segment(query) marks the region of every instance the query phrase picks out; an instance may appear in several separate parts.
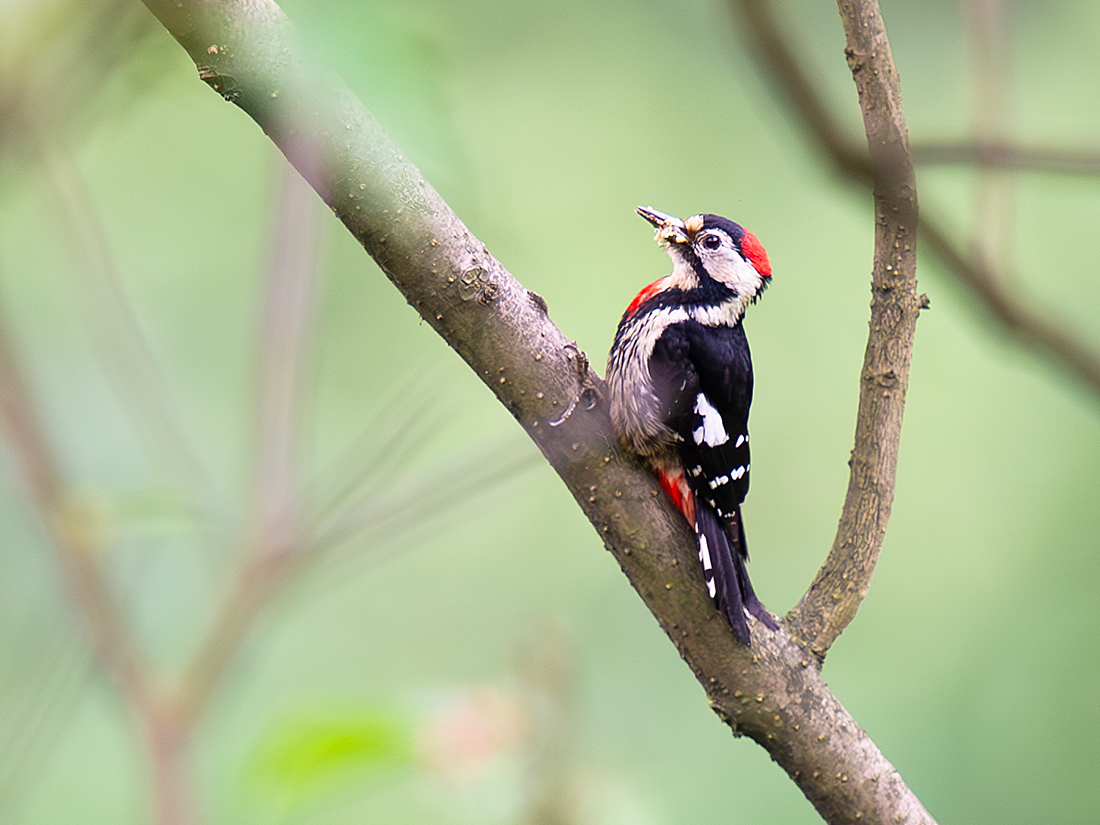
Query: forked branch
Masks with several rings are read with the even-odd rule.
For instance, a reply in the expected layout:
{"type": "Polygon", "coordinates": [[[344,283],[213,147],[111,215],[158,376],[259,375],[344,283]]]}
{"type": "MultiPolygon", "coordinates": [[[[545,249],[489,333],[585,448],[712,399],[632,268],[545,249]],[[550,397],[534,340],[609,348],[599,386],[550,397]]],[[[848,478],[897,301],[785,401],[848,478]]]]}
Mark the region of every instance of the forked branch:
{"type": "MultiPolygon", "coordinates": [[[[997,272],[953,239],[945,221],[923,210],[919,218],[922,243],[965,286],[986,312],[1023,345],[1031,348],[1096,394],[1100,394],[1100,354],[1048,309],[1039,309],[1033,296],[1021,295],[1009,273],[997,272]]],[[[778,23],[769,0],[734,0],[745,34],[744,42],[767,80],[773,85],[807,131],[814,144],[843,178],[861,187],[873,185],[874,173],[868,152],[859,145],[852,134],[835,117],[804,66],[792,40],[778,23]]],[[[917,159],[935,163],[951,162],[1072,174],[1093,175],[1100,173],[1100,157],[1091,152],[1017,148],[998,144],[985,146],[939,144],[916,150],[917,159]]]]}
{"type": "Polygon", "coordinates": [[[147,5],[191,55],[204,82],[255,118],[426,321],[454,348],[516,418],[562,478],[604,542],[703,685],[715,712],[738,734],[753,737],[784,768],[828,822],[933,822],[899,775],[822,682],[814,659],[783,628],[777,633],[755,632],[751,649],[738,643],[707,597],[687,526],[644,467],[616,450],[601,379],[589,369],[587,357],[549,320],[545,301],[519,284],[469,231],[338,79],[311,74],[292,45],[287,19],[271,0],[145,0],[147,5]]]}

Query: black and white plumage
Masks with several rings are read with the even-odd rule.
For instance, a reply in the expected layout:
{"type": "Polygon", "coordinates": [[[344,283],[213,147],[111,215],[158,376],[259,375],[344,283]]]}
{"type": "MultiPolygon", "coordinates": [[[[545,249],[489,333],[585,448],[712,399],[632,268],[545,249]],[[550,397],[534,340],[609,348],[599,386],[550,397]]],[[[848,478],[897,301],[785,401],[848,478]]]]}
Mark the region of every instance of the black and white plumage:
{"type": "Polygon", "coordinates": [[[742,643],[750,642],[746,610],[774,630],[776,622],[755,596],[745,568],[748,555],[740,509],[749,487],[748,417],[753,387],[751,356],[742,324],[745,308],[759,297],[772,275],[765,249],[750,232],[728,219],[708,213],[681,220],[642,206],[636,211],[656,228],[656,238],[673,260],[673,273],[645,287],[624,312],[607,362],[611,417],[621,440],[651,464],[664,487],[696,532],[700,559],[709,594],[742,643]]]}

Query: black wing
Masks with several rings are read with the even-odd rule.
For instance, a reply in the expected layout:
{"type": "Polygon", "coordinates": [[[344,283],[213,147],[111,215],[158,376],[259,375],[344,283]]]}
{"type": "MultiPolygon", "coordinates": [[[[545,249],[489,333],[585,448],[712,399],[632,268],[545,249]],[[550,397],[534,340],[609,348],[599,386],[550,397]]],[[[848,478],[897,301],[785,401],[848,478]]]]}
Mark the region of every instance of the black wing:
{"type": "Polygon", "coordinates": [[[683,439],[680,452],[691,485],[697,496],[708,502],[723,521],[729,523],[737,517],[737,512],[748,491],[750,458],[747,424],[753,384],[751,357],[742,327],[708,327],[696,324],[685,325],[685,333],[690,345],[690,358],[697,383],[694,387],[694,395],[680,403],[683,411],[676,429],[683,439]]]}
{"type": "Polygon", "coordinates": [[[692,347],[684,324],[675,324],[667,327],[656,342],[649,363],[650,381],[658,402],[657,414],[661,421],[682,437],[680,423],[690,408],[690,403],[698,393],[699,377],[692,359],[692,347]]]}
{"type": "Polygon", "coordinates": [[[740,510],[749,486],[748,412],[751,402],[753,378],[748,344],[741,326],[712,328],[690,322],[668,327],[656,344],[650,364],[651,378],[665,421],[680,437],[678,448],[690,485],[696,497],[696,522],[698,552],[709,594],[742,643],[749,644],[746,610],[775,630],[775,621],[755,595],[744,564],[748,556],[740,510]]]}
{"type": "Polygon", "coordinates": [[[741,327],[709,327],[690,321],[668,326],[656,343],[649,363],[651,384],[658,399],[658,415],[679,437],[679,452],[690,484],[697,497],[707,501],[726,523],[735,518],[737,509],[747,494],[749,479],[749,452],[747,422],[752,392],[752,370],[747,341],[741,327]]]}

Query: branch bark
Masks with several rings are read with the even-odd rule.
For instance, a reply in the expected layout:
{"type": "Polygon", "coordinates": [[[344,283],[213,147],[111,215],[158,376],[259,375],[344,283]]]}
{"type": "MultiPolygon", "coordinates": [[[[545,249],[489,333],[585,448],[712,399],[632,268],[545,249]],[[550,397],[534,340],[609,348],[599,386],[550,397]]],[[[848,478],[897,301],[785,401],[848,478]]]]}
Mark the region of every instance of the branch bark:
{"type": "Polygon", "coordinates": [[[456,350],[514,416],[562,478],[604,542],[705,689],[713,709],[737,734],[754,738],[781,764],[828,822],[929,823],[933,821],[890,764],[821,681],[817,662],[784,628],[773,635],[754,623],[752,648],[740,645],[707,599],[688,528],[645,467],[617,451],[601,380],[589,367],[587,358],[549,319],[545,301],[523,287],[495,260],[384,134],[378,125],[339,80],[310,73],[292,45],[288,23],[274,2],[217,0],[145,0],[146,4],[193,58],[203,81],[255,118],[424,319],[456,350]]]}
{"type": "Polygon", "coordinates": [[[889,520],[895,485],[897,458],[915,327],[920,305],[916,290],[916,237],[918,214],[915,178],[908,147],[908,134],[902,110],[899,81],[876,0],[840,1],[839,6],[847,38],[846,56],[856,85],[868,141],[876,221],[870,332],[862,371],[854,450],[851,455],[849,485],[834,545],[810,587],[788,618],[814,655],[821,659],[855,614],[868,591],[889,520]]]}

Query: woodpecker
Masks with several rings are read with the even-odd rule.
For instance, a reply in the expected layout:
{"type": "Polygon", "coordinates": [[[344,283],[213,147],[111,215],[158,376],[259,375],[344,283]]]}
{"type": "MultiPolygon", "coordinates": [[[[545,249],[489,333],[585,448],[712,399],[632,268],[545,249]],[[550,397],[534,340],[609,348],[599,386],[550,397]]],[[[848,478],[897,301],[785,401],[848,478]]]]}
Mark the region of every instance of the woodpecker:
{"type": "Polygon", "coordinates": [[[745,567],[748,554],[740,508],[749,487],[748,417],[753,387],[751,356],[742,321],[747,306],[757,300],[773,276],[767,253],[753,234],[728,218],[702,213],[682,220],[643,206],[635,211],[655,227],[655,238],[673,259],[672,273],[642,288],[623,314],[609,355],[607,370],[611,417],[620,440],[647,462],[696,533],[699,557],[710,597],[743,644],[750,642],[746,610],[774,631],[777,623],[755,595],[745,567]]]}

